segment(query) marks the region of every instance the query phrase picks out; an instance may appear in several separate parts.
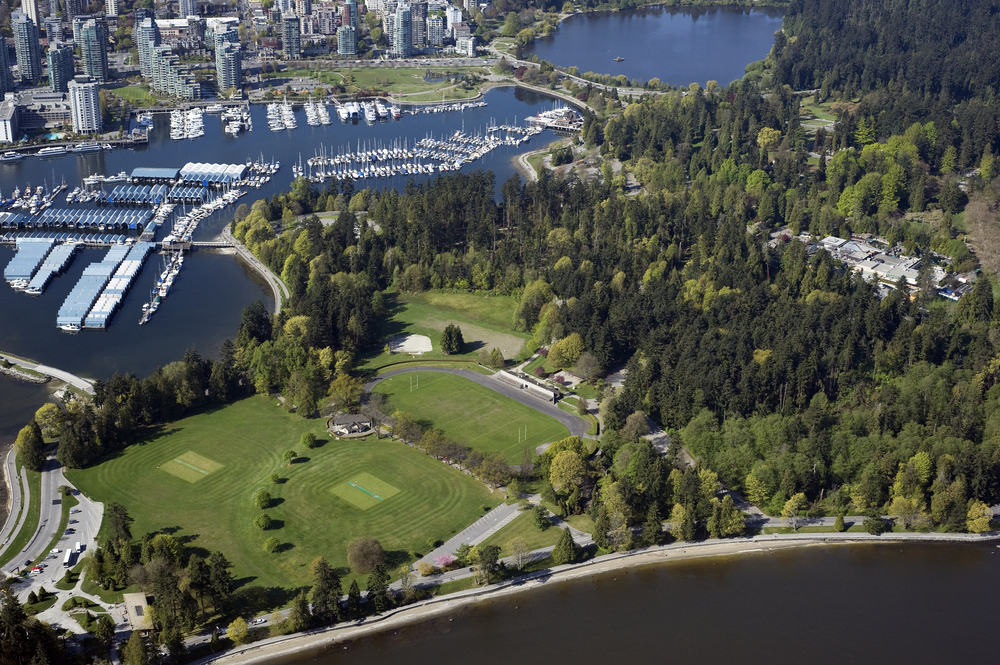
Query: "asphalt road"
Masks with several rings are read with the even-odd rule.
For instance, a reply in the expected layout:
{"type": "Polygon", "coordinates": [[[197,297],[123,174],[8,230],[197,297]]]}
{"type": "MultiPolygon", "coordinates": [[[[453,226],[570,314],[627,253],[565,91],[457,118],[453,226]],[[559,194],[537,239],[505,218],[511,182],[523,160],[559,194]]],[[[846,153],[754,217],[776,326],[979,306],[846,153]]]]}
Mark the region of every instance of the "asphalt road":
{"type": "MultiPolygon", "coordinates": [[[[5,545],[13,535],[14,530],[24,518],[24,515],[20,514],[22,502],[21,485],[17,482],[16,467],[16,449],[12,446],[7,455],[4,462],[7,485],[11,494],[10,509],[6,522],[0,531],[0,554],[4,553],[6,549],[5,545]]],[[[27,472],[22,469],[21,475],[22,483],[27,488],[27,472]]],[[[30,495],[25,499],[30,501],[30,495]]]]}
{"type": "Polygon", "coordinates": [[[94,394],[93,384],[90,381],[65,371],[26,360],[0,354],[0,359],[6,359],[14,365],[43,373],[63,381],[89,394],[94,394]]]}

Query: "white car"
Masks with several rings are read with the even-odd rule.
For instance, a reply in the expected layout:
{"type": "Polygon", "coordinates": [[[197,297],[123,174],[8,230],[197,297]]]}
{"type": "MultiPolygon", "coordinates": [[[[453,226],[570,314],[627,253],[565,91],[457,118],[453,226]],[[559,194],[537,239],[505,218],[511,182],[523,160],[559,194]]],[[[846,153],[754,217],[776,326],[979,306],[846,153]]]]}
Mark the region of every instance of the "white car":
{"type": "Polygon", "coordinates": [[[53,548],[55,549],[50,550],[50,554],[58,554],[62,551],[61,550],[57,548],[53,548]]]}

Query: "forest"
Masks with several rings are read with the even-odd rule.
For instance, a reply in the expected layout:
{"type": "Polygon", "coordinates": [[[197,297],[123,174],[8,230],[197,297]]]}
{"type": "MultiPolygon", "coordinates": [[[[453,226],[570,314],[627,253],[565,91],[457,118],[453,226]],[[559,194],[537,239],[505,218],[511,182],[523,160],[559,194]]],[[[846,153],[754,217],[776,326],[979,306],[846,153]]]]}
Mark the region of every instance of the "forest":
{"type": "MultiPolygon", "coordinates": [[[[385,345],[378,332],[387,293],[445,289],[506,294],[521,302],[511,325],[531,335],[524,354],[548,350],[569,337],[582,341],[588,379],[625,367],[628,376],[621,390],[604,389],[600,409],[603,426],[599,450],[579,451],[585,463],[575,487],[549,488],[561,511],[599,514],[615,484],[629,510],[627,524],[638,529],[652,511],[666,519],[678,505],[697,517],[688,535],[707,533],[712,509],[698,503],[694,479],[680,502],[677,457],[629,469],[641,440],[627,422],[639,412],[663,424],[699,465],[773,515],[800,494],[809,510],[825,513],[905,513],[908,526],[963,530],[969,504],[1000,502],[1000,354],[995,299],[997,204],[991,65],[973,80],[953,59],[928,60],[931,49],[892,36],[899,27],[924,22],[957,40],[955,8],[888,1],[827,3],[796,0],[760,74],[723,88],[714,84],[644,96],[605,124],[588,115],[579,142],[604,154],[605,164],[598,178],[509,178],[498,190],[492,172],[457,173],[391,190],[357,189],[350,180],[317,186],[300,177],[288,191],[237,209],[233,234],[287,283],[292,297],[276,318],[258,304],[246,310],[234,340],[215,361],[194,352],[147,377],[117,376],[98,385],[93,405],[75,409],[58,425],[59,460],[70,467],[89,465],[135,440],[144,427],[253,392],[282,392],[308,414],[361,408],[359,357],[385,345]],[[864,233],[888,249],[923,257],[918,291],[898,282],[886,293],[825,252],[790,238],[800,232],[819,238],[864,233]],[[977,281],[956,305],[935,297],[928,281],[932,262],[977,281]],[[860,26],[885,56],[871,60],[860,47],[835,57],[822,44],[860,26]],[[818,130],[803,126],[804,105],[819,98],[840,100],[838,121],[818,130]],[[639,179],[644,191],[632,196],[609,162],[619,160],[639,179]],[[311,213],[338,212],[334,223],[323,224],[311,213]],[[920,98],[910,109],[897,102],[920,98]],[[922,66],[934,72],[917,81],[922,66]]],[[[985,19],[961,34],[961,47],[978,53],[993,32],[985,19]]],[[[989,2],[967,8],[976,17],[989,2]]],[[[42,440],[32,427],[25,442],[42,440]]]]}

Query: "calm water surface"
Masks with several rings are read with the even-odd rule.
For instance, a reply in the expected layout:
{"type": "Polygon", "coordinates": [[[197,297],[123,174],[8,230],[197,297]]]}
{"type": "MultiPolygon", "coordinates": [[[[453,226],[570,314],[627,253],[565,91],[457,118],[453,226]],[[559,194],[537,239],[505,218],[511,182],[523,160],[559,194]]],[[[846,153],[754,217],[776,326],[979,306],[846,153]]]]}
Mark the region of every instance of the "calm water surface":
{"type": "Polygon", "coordinates": [[[764,58],[774,43],[774,32],[780,29],[783,11],[769,8],[751,10],[733,7],[657,8],[579,14],[570,17],[550,36],[538,39],[527,51],[560,66],[577,66],[580,72],[621,75],[644,82],[654,78],[676,86],[685,86],[695,81],[703,86],[711,79],[724,86],[743,76],[746,64],[764,58]],[[623,57],[625,61],[615,62],[614,57],[623,57]]]}
{"type": "Polygon", "coordinates": [[[278,663],[397,665],[401,662],[432,665],[466,665],[470,663],[590,663],[598,661],[645,663],[880,663],[993,662],[996,657],[988,626],[1000,607],[1000,558],[994,545],[959,546],[943,545],[902,546],[894,544],[822,547],[664,564],[534,590],[501,600],[482,603],[454,615],[318,653],[272,661],[278,663]]]}

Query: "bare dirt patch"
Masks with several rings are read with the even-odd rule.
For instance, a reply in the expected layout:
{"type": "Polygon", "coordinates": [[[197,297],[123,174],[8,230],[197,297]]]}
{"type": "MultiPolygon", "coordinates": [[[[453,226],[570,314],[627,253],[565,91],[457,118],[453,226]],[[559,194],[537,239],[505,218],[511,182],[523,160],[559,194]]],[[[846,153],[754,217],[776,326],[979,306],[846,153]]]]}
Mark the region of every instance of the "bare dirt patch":
{"type": "Polygon", "coordinates": [[[424,335],[408,334],[395,337],[389,342],[392,353],[422,354],[433,350],[432,344],[430,338],[424,335]]]}
{"type": "Polygon", "coordinates": [[[420,325],[442,332],[448,324],[453,323],[461,328],[464,341],[467,349],[474,348],[500,349],[505,358],[512,358],[520,351],[524,344],[524,340],[515,335],[502,333],[467,323],[431,318],[426,318],[419,321],[420,325]]]}

